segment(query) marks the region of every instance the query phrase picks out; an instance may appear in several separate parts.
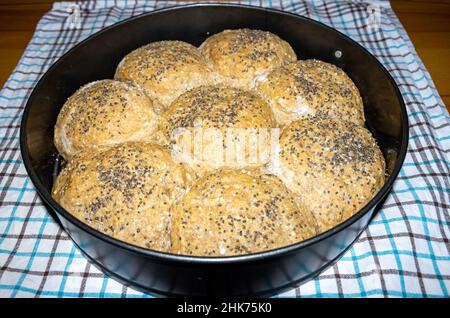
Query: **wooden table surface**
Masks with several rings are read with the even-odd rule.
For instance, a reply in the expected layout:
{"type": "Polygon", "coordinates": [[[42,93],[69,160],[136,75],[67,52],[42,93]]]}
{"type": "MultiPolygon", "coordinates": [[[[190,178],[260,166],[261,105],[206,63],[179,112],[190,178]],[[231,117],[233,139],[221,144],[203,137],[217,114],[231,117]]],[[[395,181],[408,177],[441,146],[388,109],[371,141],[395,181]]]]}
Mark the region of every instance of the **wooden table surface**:
{"type": "MultiPolygon", "coordinates": [[[[415,0],[411,1],[391,0],[392,7],[403,24],[416,48],[422,60],[429,71],[445,104],[450,108],[450,0],[415,0]]],[[[17,63],[33,34],[36,25],[41,16],[51,8],[53,1],[45,0],[0,0],[0,87],[2,87],[17,63]]]]}

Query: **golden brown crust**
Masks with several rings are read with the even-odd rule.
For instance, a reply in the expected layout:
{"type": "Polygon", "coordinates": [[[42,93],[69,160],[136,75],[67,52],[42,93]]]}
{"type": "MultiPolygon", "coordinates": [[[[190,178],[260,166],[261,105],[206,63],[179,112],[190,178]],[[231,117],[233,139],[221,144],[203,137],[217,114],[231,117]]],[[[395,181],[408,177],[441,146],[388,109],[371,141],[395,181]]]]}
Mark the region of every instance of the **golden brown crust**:
{"type": "Polygon", "coordinates": [[[83,150],[92,147],[99,147],[110,146],[129,141],[147,140],[157,128],[158,117],[154,110],[154,103],[139,89],[129,84],[111,80],[102,80],[84,85],[69,98],[63,106],[58,116],[54,134],[55,145],[59,152],[65,159],[70,160],[74,155],[83,150]]]}
{"type": "Polygon", "coordinates": [[[88,150],[74,157],[60,173],[53,187],[52,196],[59,204],[77,218],[100,231],[118,239],[136,245],[166,252],[170,247],[171,205],[183,195],[189,183],[189,178],[182,166],[173,162],[168,151],[161,147],[153,144],[133,143],[127,143],[116,147],[100,150],[88,150]]]}
{"type": "Polygon", "coordinates": [[[385,164],[383,156],[376,142],[368,130],[362,127],[349,122],[317,117],[310,117],[295,121],[285,128],[280,138],[280,169],[277,173],[290,190],[298,194],[305,207],[312,211],[317,221],[321,232],[328,230],[351,216],[368,203],[383,185],[385,180],[385,164]]]}
{"type": "Polygon", "coordinates": [[[252,87],[254,78],[274,68],[296,60],[296,54],[287,42],[272,33],[259,30],[243,29],[226,30],[209,37],[199,48],[201,52],[211,67],[217,75],[217,80],[225,84],[249,89],[252,87]]]}
{"type": "Polygon", "coordinates": [[[193,88],[203,85],[207,85],[211,83],[211,73],[204,60],[197,48],[185,42],[179,41],[161,41],[154,42],[139,48],[126,55],[116,69],[115,79],[123,81],[128,81],[140,86],[152,99],[160,101],[162,111],[177,97],[181,94],[193,88]]]}
{"type": "Polygon", "coordinates": [[[185,255],[219,256],[244,254],[258,252],[288,245],[304,240],[316,234],[316,227],[314,219],[310,213],[298,204],[296,198],[282,183],[278,178],[272,175],[265,175],[253,170],[220,170],[203,178],[188,191],[183,200],[175,205],[172,232],[172,252],[185,255]]]}
{"type": "Polygon", "coordinates": [[[301,60],[276,69],[265,76],[259,77],[256,82],[256,91],[270,104],[278,122],[281,126],[285,126],[294,120],[306,116],[318,115],[331,117],[340,120],[346,120],[364,126],[364,115],[362,99],[355,85],[343,70],[331,64],[316,60],[301,60]]]}
{"type": "MultiPolygon", "coordinates": [[[[269,106],[260,98],[251,92],[236,88],[219,85],[199,87],[183,94],[173,102],[169,108],[161,114],[160,128],[157,134],[165,145],[172,146],[179,141],[175,137],[175,130],[181,127],[188,128],[192,138],[192,153],[198,150],[202,155],[202,162],[197,164],[184,160],[199,176],[207,172],[221,167],[236,168],[263,166],[269,160],[268,156],[258,155],[262,153],[267,153],[271,149],[264,149],[270,146],[270,131],[267,130],[267,139],[259,139],[255,149],[258,156],[250,160],[250,147],[244,149],[245,163],[238,160],[236,148],[226,148],[227,144],[223,147],[223,153],[217,152],[217,143],[207,137],[209,128],[217,128],[223,138],[224,143],[231,130],[236,135],[232,146],[236,146],[240,141],[244,142],[250,140],[250,133],[254,133],[263,138],[263,133],[258,129],[269,129],[277,126],[269,106]],[[194,139],[194,127],[202,128],[202,136],[199,143],[194,143],[199,139],[194,139]],[[250,127],[254,130],[244,130],[250,127]]],[[[219,146],[223,146],[222,142],[219,146]]]]}

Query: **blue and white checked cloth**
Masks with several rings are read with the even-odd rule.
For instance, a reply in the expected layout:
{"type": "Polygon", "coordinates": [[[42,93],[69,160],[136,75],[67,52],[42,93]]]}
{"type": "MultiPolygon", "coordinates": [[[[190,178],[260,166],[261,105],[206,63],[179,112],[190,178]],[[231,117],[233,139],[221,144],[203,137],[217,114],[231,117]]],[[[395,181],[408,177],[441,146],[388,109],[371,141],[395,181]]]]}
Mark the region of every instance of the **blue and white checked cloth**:
{"type": "MultiPolygon", "coordinates": [[[[381,210],[351,249],[335,264],[315,279],[279,296],[291,297],[448,297],[450,290],[450,187],[449,180],[450,116],[437,92],[429,74],[420,60],[405,31],[387,1],[336,1],[262,0],[243,3],[277,8],[310,17],[333,27],[346,34],[364,46],[379,59],[390,72],[399,86],[407,106],[410,124],[409,150],[403,167],[392,191],[381,210]],[[370,13],[375,8],[381,15],[379,28],[373,28],[373,17],[370,13]]],[[[0,297],[152,297],[124,286],[102,274],[87,261],[61,228],[55,223],[40,200],[23,166],[19,148],[19,129],[22,112],[27,99],[38,79],[63,53],[91,34],[107,26],[132,16],[159,8],[182,4],[174,1],[90,1],[77,4],[80,12],[80,28],[69,28],[73,3],[55,3],[52,9],[39,22],[33,37],[17,66],[0,93],[0,297]]]]}

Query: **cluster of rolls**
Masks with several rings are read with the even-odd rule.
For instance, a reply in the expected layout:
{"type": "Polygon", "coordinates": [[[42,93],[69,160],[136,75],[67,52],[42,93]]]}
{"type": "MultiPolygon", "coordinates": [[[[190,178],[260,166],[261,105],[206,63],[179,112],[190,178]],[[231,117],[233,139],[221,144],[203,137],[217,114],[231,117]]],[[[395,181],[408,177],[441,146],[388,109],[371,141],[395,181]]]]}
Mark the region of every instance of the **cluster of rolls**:
{"type": "MultiPolygon", "coordinates": [[[[107,79],[85,85],[72,95],[62,107],[55,128],[55,145],[66,162],[53,187],[52,195],[61,206],[87,224],[115,238],[150,249],[187,255],[208,256],[240,255],[278,248],[310,238],[335,226],[351,216],[368,203],[384,183],[385,167],[383,156],[372,135],[364,127],[363,103],[357,88],[347,75],[336,66],[316,60],[298,60],[294,51],[288,43],[272,33],[256,30],[240,29],[223,31],[208,38],[199,48],[181,41],[160,41],[143,46],[126,55],[117,67],[114,80],[107,79]],[[279,129],[276,143],[277,165],[273,164],[269,156],[257,156],[249,161],[237,160],[238,151],[226,144],[231,160],[222,160],[224,155],[215,151],[204,151],[205,161],[194,161],[175,156],[173,148],[177,141],[173,131],[182,128],[193,134],[198,120],[203,128],[213,128],[220,133],[242,129],[279,129]]],[[[259,154],[269,151],[270,138],[266,136],[255,146],[259,154]]],[[[204,138],[194,140],[207,150],[212,141],[204,138]]]]}

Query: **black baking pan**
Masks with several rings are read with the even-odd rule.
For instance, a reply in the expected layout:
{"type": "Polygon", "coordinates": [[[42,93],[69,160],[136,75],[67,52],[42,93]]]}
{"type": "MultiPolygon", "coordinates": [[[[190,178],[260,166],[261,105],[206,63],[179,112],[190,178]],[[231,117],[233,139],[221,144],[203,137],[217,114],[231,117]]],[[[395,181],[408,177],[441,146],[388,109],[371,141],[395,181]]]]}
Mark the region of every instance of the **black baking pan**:
{"type": "Polygon", "coordinates": [[[407,150],[408,126],[406,110],[400,93],[393,79],[381,64],[364,48],[346,36],[323,24],[301,16],[276,10],[233,4],[194,4],[155,11],[131,18],[104,29],[78,44],[63,56],[43,75],[30,96],[25,109],[21,125],[20,145],[24,164],[35,187],[50,211],[87,258],[109,276],[129,286],[158,295],[172,296],[231,295],[269,295],[286,290],[317,275],[334,262],[347,250],[366,227],[390,190],[403,162],[407,150]],[[336,227],[309,240],[274,250],[248,255],[228,257],[191,257],[159,252],[138,247],[122,242],[101,233],[78,220],[56,203],[50,195],[53,179],[58,166],[58,155],[53,143],[53,131],[57,116],[66,99],[81,86],[92,81],[113,77],[116,66],[125,55],[134,49],[152,41],[167,40],[182,40],[198,46],[210,35],[227,29],[250,28],[271,31],[290,43],[300,59],[315,58],[334,64],[342,68],[356,84],[362,95],[365,107],[366,124],[378,141],[387,162],[389,176],[384,186],[368,204],[352,217],[336,227]]]}

